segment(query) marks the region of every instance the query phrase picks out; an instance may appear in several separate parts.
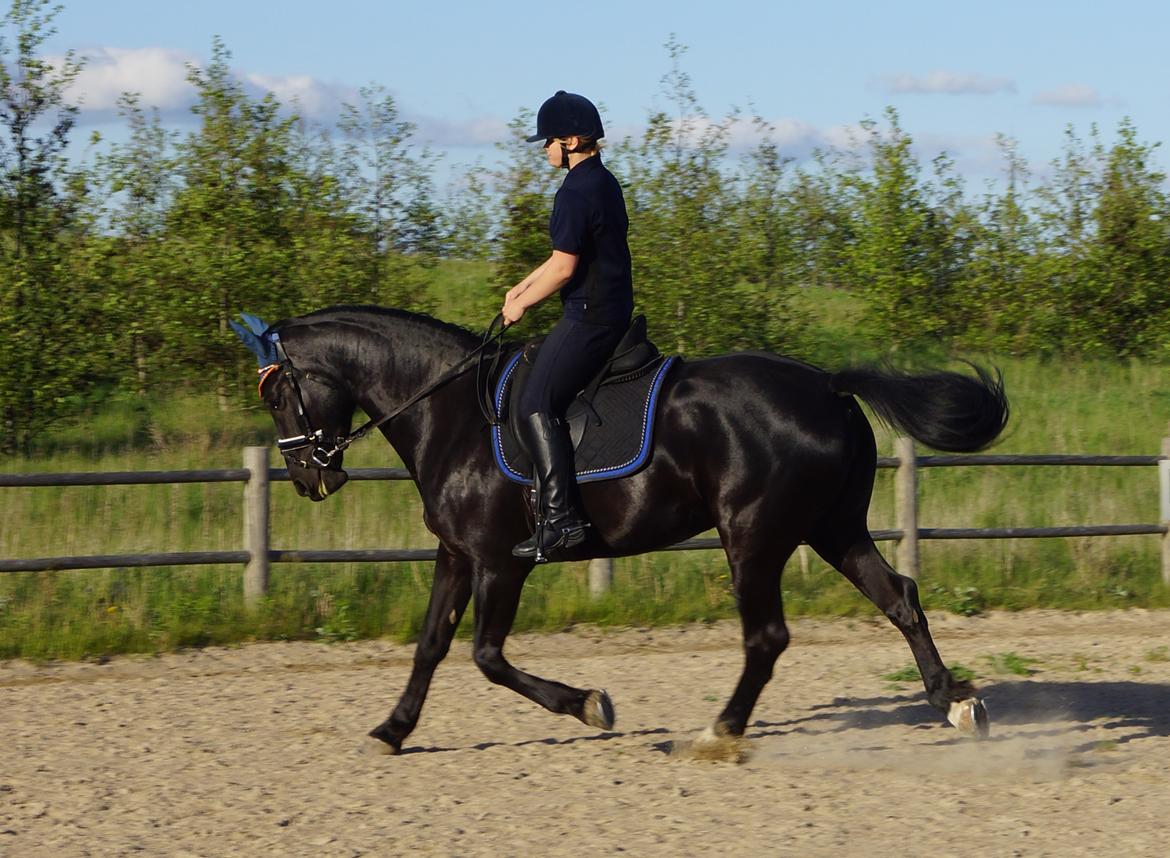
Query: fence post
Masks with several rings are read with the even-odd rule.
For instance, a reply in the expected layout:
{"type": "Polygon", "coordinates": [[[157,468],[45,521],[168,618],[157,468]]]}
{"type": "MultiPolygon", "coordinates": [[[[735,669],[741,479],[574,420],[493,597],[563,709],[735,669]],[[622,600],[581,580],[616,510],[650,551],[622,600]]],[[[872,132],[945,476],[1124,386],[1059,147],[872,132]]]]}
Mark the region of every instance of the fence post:
{"type": "Polygon", "coordinates": [[[247,447],[244,451],[244,466],[250,473],[245,488],[244,543],[249,556],[244,575],[244,598],[247,609],[254,609],[261,598],[267,595],[269,571],[269,450],[265,447],[247,447]]]}
{"type": "Polygon", "coordinates": [[[595,599],[605,596],[610,591],[613,578],[613,560],[609,558],[595,558],[589,561],[588,570],[588,579],[590,596],[595,599]]]}
{"type": "Polygon", "coordinates": [[[1162,442],[1161,458],[1159,462],[1160,494],[1160,523],[1169,529],[1162,535],[1162,560],[1161,567],[1163,583],[1170,586],[1170,437],[1163,437],[1162,442]]]}
{"type": "Polygon", "coordinates": [[[913,440],[908,437],[897,437],[896,442],[896,452],[899,462],[895,477],[895,510],[898,529],[903,531],[896,548],[896,567],[899,572],[916,580],[919,575],[918,531],[917,514],[917,474],[916,457],[913,440]]]}

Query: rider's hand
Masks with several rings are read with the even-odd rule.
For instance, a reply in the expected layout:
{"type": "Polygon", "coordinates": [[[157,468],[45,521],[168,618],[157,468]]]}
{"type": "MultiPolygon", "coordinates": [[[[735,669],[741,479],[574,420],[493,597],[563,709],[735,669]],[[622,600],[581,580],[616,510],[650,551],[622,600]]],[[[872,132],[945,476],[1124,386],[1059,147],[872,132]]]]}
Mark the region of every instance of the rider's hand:
{"type": "Polygon", "coordinates": [[[526,308],[521,305],[509,292],[501,311],[506,325],[511,325],[516,323],[523,317],[526,308]]]}

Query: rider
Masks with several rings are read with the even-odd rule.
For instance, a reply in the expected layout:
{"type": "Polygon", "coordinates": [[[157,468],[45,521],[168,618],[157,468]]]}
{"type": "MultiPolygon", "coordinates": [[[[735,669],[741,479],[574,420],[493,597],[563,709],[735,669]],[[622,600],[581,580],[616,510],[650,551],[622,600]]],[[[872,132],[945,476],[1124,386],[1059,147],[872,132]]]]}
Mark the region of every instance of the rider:
{"type": "Polygon", "coordinates": [[[575,546],[584,540],[587,523],[574,500],[573,450],[562,417],[575,396],[601,368],[629,326],[633,307],[631,260],[627,241],[628,219],[620,184],[601,162],[599,141],[605,135],[598,110],[586,97],[561,90],[543,103],[537,115],[537,131],[526,142],[543,141],[549,165],[569,171],[555,197],[550,224],[552,252],[549,258],[508,291],[502,311],[506,325],[520,321],[525,311],[559,290],[564,314],[541,346],[519,401],[520,429],[532,460],[539,505],[536,534],[512,548],[514,556],[544,559],[544,555],[575,546]]]}

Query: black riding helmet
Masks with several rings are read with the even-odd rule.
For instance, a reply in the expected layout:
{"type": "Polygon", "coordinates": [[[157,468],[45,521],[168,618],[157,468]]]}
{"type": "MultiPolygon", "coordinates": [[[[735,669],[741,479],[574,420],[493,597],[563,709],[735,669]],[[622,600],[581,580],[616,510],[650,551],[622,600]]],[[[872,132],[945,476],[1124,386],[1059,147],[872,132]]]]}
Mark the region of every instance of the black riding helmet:
{"type": "Polygon", "coordinates": [[[537,115],[537,127],[536,134],[526,138],[527,142],[533,142],[561,137],[578,136],[596,140],[604,137],[604,131],[599,113],[593,103],[583,96],[560,90],[542,104],[537,115]]]}

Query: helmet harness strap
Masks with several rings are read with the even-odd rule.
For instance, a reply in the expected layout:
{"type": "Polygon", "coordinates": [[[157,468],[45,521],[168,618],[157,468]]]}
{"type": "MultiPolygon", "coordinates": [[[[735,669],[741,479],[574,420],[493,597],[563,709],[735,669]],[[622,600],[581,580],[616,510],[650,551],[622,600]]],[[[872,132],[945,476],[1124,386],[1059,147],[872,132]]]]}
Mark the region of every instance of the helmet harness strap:
{"type": "Polygon", "coordinates": [[[560,167],[567,170],[570,166],[569,155],[572,153],[577,153],[581,151],[581,144],[578,138],[578,144],[570,149],[562,140],[557,140],[561,150],[561,162],[560,167]]]}

